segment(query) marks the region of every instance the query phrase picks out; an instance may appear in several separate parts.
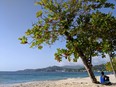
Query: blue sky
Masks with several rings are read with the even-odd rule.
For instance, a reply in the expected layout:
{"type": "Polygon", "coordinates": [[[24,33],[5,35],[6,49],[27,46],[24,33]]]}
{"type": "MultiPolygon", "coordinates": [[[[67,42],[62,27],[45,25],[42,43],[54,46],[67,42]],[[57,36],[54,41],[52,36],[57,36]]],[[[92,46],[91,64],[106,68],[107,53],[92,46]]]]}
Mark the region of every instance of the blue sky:
{"type": "MultiPolygon", "coordinates": [[[[22,45],[18,39],[19,37],[24,35],[24,34],[27,29],[32,27],[32,23],[37,21],[36,16],[37,15],[35,15],[38,10],[41,9],[39,6],[35,6],[34,3],[35,0],[0,0],[0,71],[12,71],[26,69],[32,69],[45,67],[55,65],[73,65],[78,63],[68,63],[65,59],[63,62],[59,63],[55,60],[54,59],[54,53],[56,52],[56,48],[60,47],[64,47],[64,43],[63,42],[57,43],[55,43],[52,47],[46,46],[42,49],[44,50],[39,50],[35,48],[31,49],[30,50],[29,45],[22,45]]],[[[100,61],[96,60],[93,62],[97,63],[100,61]]],[[[80,59],[78,64],[81,64],[81,60],[80,59]]],[[[105,61],[103,60],[101,60],[101,63],[105,61]]],[[[113,12],[116,13],[116,11],[113,12]]],[[[108,59],[104,60],[107,61],[107,60],[108,59]]]]}

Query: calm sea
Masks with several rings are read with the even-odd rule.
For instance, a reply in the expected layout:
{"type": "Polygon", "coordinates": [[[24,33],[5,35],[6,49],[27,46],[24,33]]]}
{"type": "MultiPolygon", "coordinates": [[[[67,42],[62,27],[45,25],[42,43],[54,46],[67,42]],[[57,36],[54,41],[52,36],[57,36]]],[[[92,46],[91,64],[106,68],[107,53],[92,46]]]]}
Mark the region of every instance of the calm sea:
{"type": "MultiPolygon", "coordinates": [[[[88,77],[88,74],[85,72],[0,72],[0,84],[7,84],[20,83],[25,82],[36,81],[40,81],[53,80],[57,80],[69,78],[79,78],[88,77]]],[[[95,72],[95,75],[98,76],[100,75],[100,72],[95,72]]],[[[107,73],[104,74],[111,74],[107,72],[107,73]]]]}

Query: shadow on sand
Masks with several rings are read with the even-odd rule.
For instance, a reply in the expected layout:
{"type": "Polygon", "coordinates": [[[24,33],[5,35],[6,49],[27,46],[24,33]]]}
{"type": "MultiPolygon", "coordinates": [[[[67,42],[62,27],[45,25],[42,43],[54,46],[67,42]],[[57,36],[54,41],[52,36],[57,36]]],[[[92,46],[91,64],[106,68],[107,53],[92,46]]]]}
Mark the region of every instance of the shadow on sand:
{"type": "Polygon", "coordinates": [[[112,83],[113,86],[116,86],[116,83],[112,83]]]}

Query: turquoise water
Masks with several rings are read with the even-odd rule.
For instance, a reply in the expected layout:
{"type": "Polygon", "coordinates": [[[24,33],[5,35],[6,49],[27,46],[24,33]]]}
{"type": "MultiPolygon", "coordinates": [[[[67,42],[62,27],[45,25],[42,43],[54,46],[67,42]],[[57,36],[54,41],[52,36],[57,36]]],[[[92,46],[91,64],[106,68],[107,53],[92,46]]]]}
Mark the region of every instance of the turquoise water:
{"type": "MultiPolygon", "coordinates": [[[[71,78],[79,78],[88,77],[88,76],[87,72],[0,72],[0,84],[7,84],[20,83],[25,82],[36,81],[40,81],[53,80],[57,80],[71,78]]],[[[95,72],[95,75],[98,76],[100,75],[100,72],[95,72]]],[[[107,74],[111,74],[109,73],[104,73],[107,74]]]]}

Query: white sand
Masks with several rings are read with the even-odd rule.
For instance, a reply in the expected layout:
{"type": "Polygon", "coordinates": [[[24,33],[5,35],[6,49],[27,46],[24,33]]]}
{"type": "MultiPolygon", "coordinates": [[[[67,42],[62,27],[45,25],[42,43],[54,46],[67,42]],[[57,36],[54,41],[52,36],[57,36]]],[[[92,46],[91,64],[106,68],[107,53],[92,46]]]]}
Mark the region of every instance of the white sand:
{"type": "MultiPolygon", "coordinates": [[[[0,87],[116,87],[116,77],[115,79],[114,75],[108,75],[110,78],[111,83],[112,81],[112,85],[108,86],[99,84],[93,84],[90,79],[89,77],[85,78],[71,78],[63,80],[48,81],[38,81],[23,83],[21,83],[9,85],[0,85],[0,87]]],[[[96,77],[99,82],[99,77],[100,76],[96,77]]]]}

